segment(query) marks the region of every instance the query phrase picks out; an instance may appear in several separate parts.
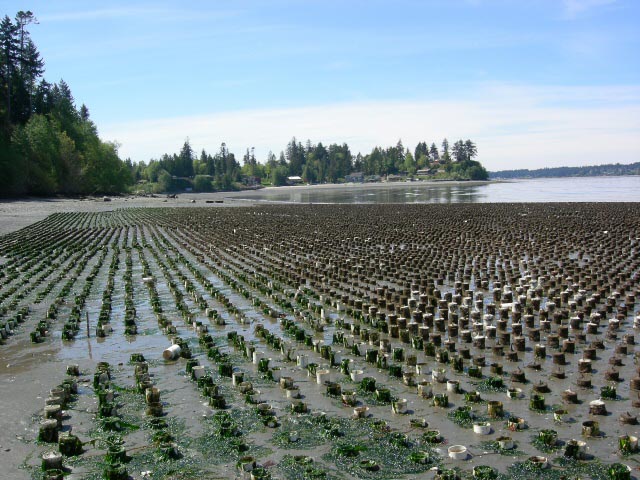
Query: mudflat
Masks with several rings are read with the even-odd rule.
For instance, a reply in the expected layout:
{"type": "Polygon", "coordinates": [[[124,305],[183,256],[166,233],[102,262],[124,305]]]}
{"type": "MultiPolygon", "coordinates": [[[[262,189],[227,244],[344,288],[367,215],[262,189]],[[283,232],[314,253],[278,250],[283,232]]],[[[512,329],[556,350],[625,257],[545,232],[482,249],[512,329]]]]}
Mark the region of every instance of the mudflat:
{"type": "Polygon", "coordinates": [[[116,477],[121,466],[134,478],[239,478],[255,467],[254,477],[299,478],[313,474],[332,478],[422,478],[455,467],[465,472],[484,464],[517,478],[552,477],[561,469],[575,475],[605,478],[611,463],[634,464],[634,451],[621,452],[621,436],[633,440],[638,402],[635,335],[638,324],[640,208],[639,204],[251,205],[245,208],[226,194],[222,198],[181,195],[176,199],[159,198],[59,201],[17,201],[2,204],[4,237],[0,237],[3,343],[0,347],[1,411],[0,453],[7,478],[39,478],[42,453],[59,450],[57,443],[38,442],[45,408],[62,384],[78,386],[61,411],[58,435],[76,435],[84,445],[80,455],[63,458],[71,478],[116,477]],[[531,457],[545,457],[551,468],[538,470],[531,457]],[[127,460],[113,458],[119,445],[114,435],[123,443],[127,460]],[[181,354],[162,356],[171,344],[179,345],[181,354]],[[449,459],[448,449],[456,444],[462,447],[449,459]],[[503,449],[508,436],[516,448],[503,449]]]}

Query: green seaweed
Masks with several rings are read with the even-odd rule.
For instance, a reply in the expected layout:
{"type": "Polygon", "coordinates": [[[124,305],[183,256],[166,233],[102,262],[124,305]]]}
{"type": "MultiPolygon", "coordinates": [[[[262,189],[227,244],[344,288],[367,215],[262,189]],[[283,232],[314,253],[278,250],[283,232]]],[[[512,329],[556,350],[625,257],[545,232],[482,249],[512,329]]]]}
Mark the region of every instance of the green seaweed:
{"type": "Polygon", "coordinates": [[[533,465],[529,462],[516,462],[508,468],[507,472],[508,476],[514,480],[559,480],[589,478],[596,480],[604,480],[609,479],[608,472],[611,464],[605,464],[597,460],[586,462],[579,461],[562,457],[554,459],[554,468],[542,469],[533,465]]]}
{"type": "Polygon", "coordinates": [[[480,382],[474,383],[478,391],[482,393],[488,392],[495,393],[504,393],[507,391],[507,387],[504,383],[503,378],[499,376],[491,376],[493,377],[488,377],[480,382]]]}

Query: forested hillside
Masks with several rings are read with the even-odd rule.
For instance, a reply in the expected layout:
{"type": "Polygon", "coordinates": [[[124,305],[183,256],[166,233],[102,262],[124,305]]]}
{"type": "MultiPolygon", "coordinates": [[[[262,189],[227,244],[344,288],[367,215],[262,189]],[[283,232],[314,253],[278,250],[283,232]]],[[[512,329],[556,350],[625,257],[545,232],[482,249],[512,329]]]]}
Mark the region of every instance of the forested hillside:
{"type": "Polygon", "coordinates": [[[621,164],[607,164],[592,166],[547,168],[532,170],[525,169],[511,170],[506,170],[494,172],[489,172],[490,178],[500,178],[504,179],[519,178],[539,178],[560,177],[605,176],[640,175],[640,161],[634,163],[625,165],[621,164]]]}
{"type": "Polygon", "coordinates": [[[20,11],[13,20],[6,16],[0,21],[0,196],[31,194],[35,195],[115,193],[125,190],[132,182],[131,170],[118,156],[116,144],[100,141],[95,124],[90,120],[89,109],[84,105],[76,106],[69,86],[62,80],[52,84],[44,79],[44,62],[29,34],[28,26],[36,20],[32,13],[20,11]]]}

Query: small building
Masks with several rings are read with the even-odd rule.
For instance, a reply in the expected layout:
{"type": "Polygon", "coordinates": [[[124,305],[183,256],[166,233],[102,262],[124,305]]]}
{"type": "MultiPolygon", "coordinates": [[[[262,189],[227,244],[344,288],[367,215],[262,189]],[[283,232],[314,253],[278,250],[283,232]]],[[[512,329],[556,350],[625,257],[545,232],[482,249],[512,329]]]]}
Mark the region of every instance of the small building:
{"type": "Polygon", "coordinates": [[[388,174],[386,178],[386,181],[389,182],[395,182],[404,181],[406,177],[405,177],[401,175],[392,174],[388,174]]]}
{"type": "Polygon", "coordinates": [[[256,176],[246,175],[242,175],[241,180],[242,184],[249,187],[254,187],[260,185],[261,181],[261,178],[256,176]]]}
{"type": "Polygon", "coordinates": [[[302,177],[298,176],[290,176],[288,177],[287,178],[287,184],[292,185],[298,185],[303,183],[303,181],[302,177]]]}
{"type": "Polygon", "coordinates": [[[345,182],[350,183],[363,183],[365,179],[364,173],[362,172],[354,172],[345,176],[345,182]]]}

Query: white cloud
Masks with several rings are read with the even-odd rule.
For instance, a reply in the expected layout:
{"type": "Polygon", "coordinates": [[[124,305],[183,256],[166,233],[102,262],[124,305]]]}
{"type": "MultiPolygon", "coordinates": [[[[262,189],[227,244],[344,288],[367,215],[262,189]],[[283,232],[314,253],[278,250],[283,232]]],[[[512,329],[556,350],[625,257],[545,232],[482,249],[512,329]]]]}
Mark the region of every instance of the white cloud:
{"type": "Polygon", "coordinates": [[[61,22],[78,21],[102,19],[117,18],[133,16],[138,16],[142,14],[143,9],[132,7],[121,7],[119,8],[108,8],[88,10],[71,11],[48,14],[40,15],[40,20],[46,22],[61,22]]]}
{"type": "Polygon", "coordinates": [[[217,18],[225,18],[237,15],[238,11],[210,11],[204,12],[197,10],[192,10],[181,8],[170,8],[158,7],[152,4],[139,6],[131,6],[82,10],[61,11],[54,13],[47,13],[37,16],[41,22],[76,22],[85,21],[129,18],[150,19],[157,21],[163,21],[172,22],[208,19],[217,18]]]}
{"type": "Polygon", "coordinates": [[[612,4],[616,2],[616,0],[563,0],[564,7],[565,13],[568,18],[575,18],[576,16],[593,9],[596,8],[612,4]]]}
{"type": "Polygon", "coordinates": [[[386,146],[393,145],[400,139],[410,148],[422,140],[439,144],[445,136],[451,140],[471,138],[478,144],[479,159],[490,170],[607,163],[612,162],[629,163],[640,160],[640,87],[595,88],[565,87],[531,88],[495,85],[485,87],[468,100],[419,101],[376,101],[277,109],[222,112],[207,115],[136,121],[103,126],[102,137],[121,142],[120,155],[138,161],[157,158],[164,153],[177,152],[187,136],[196,152],[203,148],[213,154],[223,140],[239,158],[247,147],[255,147],[259,159],[263,161],[270,149],[277,154],[293,136],[303,142],[307,139],[325,144],[347,142],[354,153],[368,153],[375,145],[386,146]]]}

